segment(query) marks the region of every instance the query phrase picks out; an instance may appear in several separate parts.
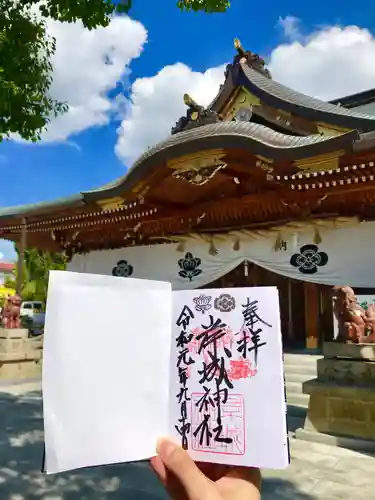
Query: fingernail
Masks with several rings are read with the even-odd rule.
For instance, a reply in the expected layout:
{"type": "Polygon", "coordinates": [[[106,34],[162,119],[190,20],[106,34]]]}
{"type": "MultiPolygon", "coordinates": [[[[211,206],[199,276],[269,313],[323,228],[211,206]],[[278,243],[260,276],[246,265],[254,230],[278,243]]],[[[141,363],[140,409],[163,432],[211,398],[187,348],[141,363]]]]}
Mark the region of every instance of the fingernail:
{"type": "Polygon", "coordinates": [[[156,446],[156,450],[158,454],[159,455],[163,458],[167,458],[175,451],[178,446],[177,444],[172,441],[165,439],[159,439],[156,446]]]}

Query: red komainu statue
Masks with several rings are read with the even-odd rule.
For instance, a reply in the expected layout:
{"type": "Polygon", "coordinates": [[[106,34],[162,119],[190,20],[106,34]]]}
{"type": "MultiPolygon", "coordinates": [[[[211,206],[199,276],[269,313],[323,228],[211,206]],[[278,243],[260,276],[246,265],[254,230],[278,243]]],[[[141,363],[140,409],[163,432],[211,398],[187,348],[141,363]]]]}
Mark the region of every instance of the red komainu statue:
{"type": "Polygon", "coordinates": [[[8,298],[2,310],[1,315],[1,321],[3,328],[10,329],[16,329],[21,327],[20,315],[20,311],[22,299],[19,296],[15,295],[8,298]]]}
{"type": "Polygon", "coordinates": [[[337,340],[342,342],[353,343],[375,343],[375,304],[371,304],[366,311],[359,303],[352,288],[347,286],[333,288],[334,296],[334,303],[333,310],[338,323],[338,335],[337,340]]]}

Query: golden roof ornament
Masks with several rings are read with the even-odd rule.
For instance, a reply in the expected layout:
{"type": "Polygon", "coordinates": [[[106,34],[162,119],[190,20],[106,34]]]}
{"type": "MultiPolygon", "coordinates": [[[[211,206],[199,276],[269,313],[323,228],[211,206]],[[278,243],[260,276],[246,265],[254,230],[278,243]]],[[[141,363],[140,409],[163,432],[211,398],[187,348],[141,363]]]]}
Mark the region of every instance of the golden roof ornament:
{"type": "Polygon", "coordinates": [[[200,110],[204,109],[196,103],[191,97],[189,94],[185,93],[183,98],[185,104],[191,111],[190,115],[190,119],[194,121],[198,119],[200,110]]]}
{"type": "Polygon", "coordinates": [[[247,64],[251,68],[263,74],[266,78],[271,78],[270,72],[266,68],[264,59],[258,55],[250,51],[244,49],[239,38],[234,38],[234,47],[237,52],[237,54],[234,59],[233,65],[228,66],[225,72],[225,76],[227,77],[229,72],[234,65],[238,64],[247,64]]]}
{"type": "Polygon", "coordinates": [[[206,109],[202,106],[195,102],[193,98],[189,94],[185,93],[183,97],[184,103],[188,108],[187,111],[186,116],[179,119],[176,124],[171,131],[172,135],[197,126],[212,124],[217,122],[221,119],[219,115],[214,111],[210,109],[206,109]]]}
{"type": "Polygon", "coordinates": [[[189,94],[185,93],[183,97],[185,105],[189,107],[194,107],[194,108],[198,107],[197,103],[195,102],[189,94]]]}
{"type": "Polygon", "coordinates": [[[239,56],[247,58],[246,57],[246,53],[239,39],[240,38],[235,38],[234,41],[234,46],[239,56]]]}

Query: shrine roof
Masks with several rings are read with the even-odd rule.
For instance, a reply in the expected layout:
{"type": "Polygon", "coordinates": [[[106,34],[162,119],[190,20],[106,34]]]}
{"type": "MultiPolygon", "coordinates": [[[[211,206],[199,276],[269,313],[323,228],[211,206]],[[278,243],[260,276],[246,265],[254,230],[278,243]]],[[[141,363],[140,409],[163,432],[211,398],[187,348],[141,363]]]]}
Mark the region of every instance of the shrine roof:
{"type": "Polygon", "coordinates": [[[155,167],[173,158],[196,152],[217,148],[226,149],[248,149],[251,153],[277,160],[297,160],[328,153],[340,149],[350,152],[362,152],[375,147],[375,132],[360,134],[355,130],[336,136],[329,136],[320,134],[309,136],[292,136],[281,133],[259,124],[248,122],[222,122],[198,127],[170,136],[142,154],[124,176],[99,188],[52,201],[0,208],[0,220],[55,213],[62,212],[67,209],[84,208],[90,202],[115,196],[130,190],[155,167]]]}
{"type": "MultiPolygon", "coordinates": [[[[298,135],[310,135],[326,128],[341,133],[350,130],[357,130],[361,133],[375,131],[375,116],[350,109],[354,96],[331,102],[327,102],[304,94],[288,87],[272,79],[263,59],[255,53],[243,49],[239,40],[235,39],[235,46],[237,53],[232,63],[227,65],[224,75],[225,79],[217,95],[208,107],[204,108],[193,101],[189,95],[185,94],[184,99],[188,108],[186,116],[180,118],[172,130],[172,135],[193,127],[212,123],[219,120],[234,120],[258,122],[264,124],[264,119],[270,127],[283,132],[298,135]],[[238,111],[245,111],[245,116],[238,115],[238,111]],[[256,115],[259,119],[254,119],[251,115],[256,115]],[[344,107],[347,100],[349,107],[344,107]],[[240,101],[236,100],[240,94],[240,101]]],[[[361,99],[374,100],[375,91],[368,91],[362,95],[361,99]]]]}
{"type": "Polygon", "coordinates": [[[308,119],[330,123],[338,126],[366,131],[375,130],[375,116],[365,114],[303,94],[265,76],[260,72],[252,68],[246,63],[240,63],[241,70],[238,76],[238,84],[242,84],[250,91],[260,99],[271,106],[291,112],[308,119]]]}
{"type": "Polygon", "coordinates": [[[82,206],[84,203],[84,198],[82,192],[74,195],[50,201],[37,202],[37,203],[5,207],[0,207],[0,219],[5,219],[15,217],[25,217],[31,214],[35,215],[47,213],[51,213],[52,214],[57,211],[62,211],[67,208],[72,208],[82,206]]]}
{"type": "Polygon", "coordinates": [[[306,137],[286,135],[259,124],[248,122],[238,122],[224,121],[213,124],[204,125],[175,134],[160,142],[145,152],[133,165],[126,175],[116,182],[83,194],[87,200],[97,199],[99,195],[115,196],[127,189],[142,178],[147,171],[155,165],[185,155],[214,148],[229,149],[249,149],[251,153],[276,160],[296,160],[328,153],[340,149],[352,152],[356,142],[361,141],[360,136],[356,130],[351,131],[337,136],[329,136],[318,134],[306,137]]]}
{"type": "Polygon", "coordinates": [[[375,117],[361,113],[299,93],[273,80],[265,65],[264,60],[252,52],[243,50],[238,40],[236,42],[237,53],[232,64],[228,65],[225,72],[225,81],[218,94],[209,107],[205,109],[195,103],[187,96],[188,115],[180,119],[172,130],[172,135],[144,152],[124,176],[103,186],[68,197],[53,201],[12,207],[0,208],[0,219],[7,224],[6,220],[28,217],[41,218],[45,215],[62,214],[70,210],[78,212],[95,212],[100,200],[129,194],[145,181],[145,183],[172,160],[188,155],[215,149],[223,150],[225,155],[228,151],[241,150],[248,155],[243,165],[245,170],[255,168],[255,158],[268,160],[273,164],[276,175],[279,167],[283,163],[283,175],[298,173],[297,161],[337,153],[337,157],[358,155],[369,150],[375,150],[375,117]],[[236,89],[245,88],[251,95],[275,109],[284,111],[311,121],[336,126],[336,133],[318,133],[319,128],[315,126],[308,132],[299,135],[295,132],[283,133],[285,129],[276,130],[255,121],[230,120],[221,114],[236,89]]]}
{"type": "Polygon", "coordinates": [[[361,92],[335,99],[330,101],[331,103],[336,105],[343,106],[348,109],[352,108],[366,105],[375,102],[375,88],[369,89],[361,92]]]}

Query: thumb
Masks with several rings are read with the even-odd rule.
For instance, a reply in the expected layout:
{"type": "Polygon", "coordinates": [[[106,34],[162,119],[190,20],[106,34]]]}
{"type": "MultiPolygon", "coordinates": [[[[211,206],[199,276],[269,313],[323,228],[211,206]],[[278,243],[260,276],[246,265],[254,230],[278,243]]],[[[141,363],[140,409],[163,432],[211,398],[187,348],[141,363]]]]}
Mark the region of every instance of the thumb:
{"type": "Polygon", "coordinates": [[[187,495],[190,500],[217,500],[216,490],[211,481],[202,473],[188,454],[182,447],[172,441],[163,439],[158,442],[156,450],[165,467],[177,477],[186,491],[187,495]]]}

